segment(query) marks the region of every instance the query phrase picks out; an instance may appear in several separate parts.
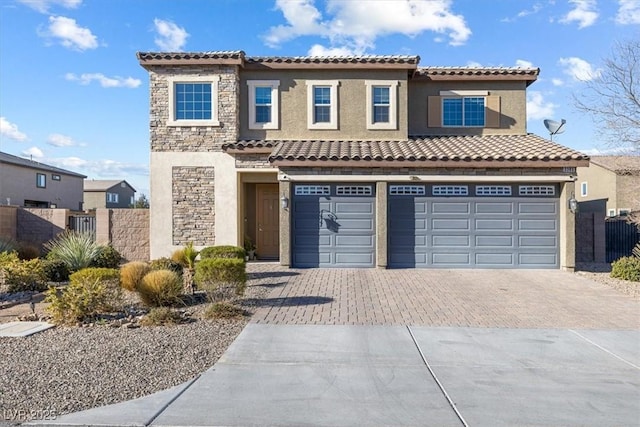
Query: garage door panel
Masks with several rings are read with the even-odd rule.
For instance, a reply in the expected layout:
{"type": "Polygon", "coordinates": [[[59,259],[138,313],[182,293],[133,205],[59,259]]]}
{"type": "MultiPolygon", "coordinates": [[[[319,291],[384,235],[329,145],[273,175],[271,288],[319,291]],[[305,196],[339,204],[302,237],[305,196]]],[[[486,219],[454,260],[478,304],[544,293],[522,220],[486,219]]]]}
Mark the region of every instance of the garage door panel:
{"type": "Polygon", "coordinates": [[[554,234],[553,236],[519,236],[519,248],[538,247],[557,248],[557,238],[554,234]]]}
{"type": "Polygon", "coordinates": [[[336,222],[341,231],[345,233],[357,233],[358,231],[367,230],[373,232],[374,228],[374,223],[372,219],[338,219],[336,222]]]}
{"type": "Polygon", "coordinates": [[[318,235],[296,234],[293,239],[293,241],[296,247],[305,248],[303,247],[331,246],[331,235],[318,235]]]}
{"type": "Polygon", "coordinates": [[[373,236],[352,235],[335,235],[335,245],[340,247],[340,248],[359,247],[366,249],[370,249],[374,248],[375,240],[373,236]]]}
{"type": "Polygon", "coordinates": [[[320,227],[319,222],[319,217],[305,217],[303,218],[295,218],[293,222],[294,228],[298,230],[304,230],[307,232],[304,234],[317,234],[320,227]],[[315,233],[309,233],[309,230],[315,230],[315,233]]]}
{"type": "Polygon", "coordinates": [[[514,265],[514,253],[475,253],[475,264],[478,266],[495,266],[499,265],[501,266],[514,265]]]}
{"type": "Polygon", "coordinates": [[[475,203],[475,212],[478,214],[507,214],[509,215],[513,213],[513,204],[510,202],[497,203],[491,202],[479,202],[481,201],[475,203]]]}
{"type": "Polygon", "coordinates": [[[355,264],[359,264],[366,265],[374,263],[374,257],[372,252],[359,253],[355,252],[336,252],[334,262],[336,266],[341,267],[351,266],[355,264]]]}
{"type": "Polygon", "coordinates": [[[373,213],[373,205],[369,202],[344,201],[346,202],[335,202],[335,215],[346,214],[352,214],[350,213],[363,214],[361,213],[369,214],[373,213]]]}
{"type": "Polygon", "coordinates": [[[470,253],[444,253],[434,252],[432,255],[432,264],[435,266],[449,266],[453,265],[458,266],[466,266],[470,264],[470,253]]]}
{"type": "Polygon", "coordinates": [[[519,256],[519,264],[525,267],[541,266],[545,266],[548,268],[553,268],[557,263],[557,256],[553,254],[536,254],[521,253],[519,256]]]}
{"type": "Polygon", "coordinates": [[[518,222],[518,226],[519,230],[539,230],[556,231],[556,225],[557,221],[549,219],[550,220],[534,219],[520,219],[518,222]]]}
{"type": "Polygon", "coordinates": [[[544,202],[532,203],[520,202],[518,206],[518,212],[521,214],[556,214],[556,202],[544,202]]]}
{"type": "Polygon", "coordinates": [[[469,230],[469,219],[432,219],[432,228],[434,231],[447,230],[469,230]]]}
{"type": "Polygon", "coordinates": [[[475,246],[480,248],[485,247],[514,247],[514,235],[476,235],[475,238],[475,246]]]}
{"type": "Polygon", "coordinates": [[[456,236],[454,235],[433,235],[432,238],[432,245],[434,248],[441,247],[470,247],[470,237],[467,235],[456,236]]]}
{"type": "Polygon", "coordinates": [[[432,212],[435,214],[469,214],[470,210],[469,203],[463,202],[455,203],[457,202],[434,202],[432,205],[432,212]]]}
{"type": "Polygon", "coordinates": [[[476,230],[513,230],[514,225],[513,220],[509,219],[475,219],[475,226],[476,230]]]}
{"type": "Polygon", "coordinates": [[[303,267],[309,267],[327,264],[331,262],[331,253],[314,252],[310,252],[298,251],[294,253],[293,260],[296,266],[303,267]]]}

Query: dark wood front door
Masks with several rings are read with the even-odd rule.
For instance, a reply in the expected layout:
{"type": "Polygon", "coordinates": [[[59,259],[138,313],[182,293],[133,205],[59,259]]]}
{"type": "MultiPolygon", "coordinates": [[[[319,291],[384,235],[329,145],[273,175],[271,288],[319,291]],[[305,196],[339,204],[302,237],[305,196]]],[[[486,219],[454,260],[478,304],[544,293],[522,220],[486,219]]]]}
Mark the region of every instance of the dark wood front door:
{"type": "Polygon", "coordinates": [[[256,229],[257,233],[256,240],[256,251],[259,258],[266,259],[277,259],[279,255],[279,188],[278,184],[258,184],[256,187],[256,202],[257,208],[256,229]]]}

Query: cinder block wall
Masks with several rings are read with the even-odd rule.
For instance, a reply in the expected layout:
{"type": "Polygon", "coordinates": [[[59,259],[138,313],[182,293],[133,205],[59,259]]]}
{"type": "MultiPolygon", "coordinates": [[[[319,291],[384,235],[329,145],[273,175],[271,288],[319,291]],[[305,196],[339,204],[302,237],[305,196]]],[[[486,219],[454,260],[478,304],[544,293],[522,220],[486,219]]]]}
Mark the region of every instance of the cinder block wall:
{"type": "Polygon", "coordinates": [[[11,240],[17,240],[17,206],[0,205],[0,239],[11,240]]]}
{"type": "Polygon", "coordinates": [[[105,234],[100,226],[104,223],[100,220],[102,215],[107,214],[109,219],[109,240],[112,246],[124,257],[126,261],[149,261],[150,257],[149,242],[149,228],[150,226],[148,209],[98,209],[96,213],[98,219],[97,224],[96,236],[105,234]]]}
{"type": "Polygon", "coordinates": [[[68,223],[69,209],[64,209],[21,208],[17,210],[17,227],[16,240],[23,242],[28,242],[33,244],[40,245],[50,240],[68,228],[68,223]]]}

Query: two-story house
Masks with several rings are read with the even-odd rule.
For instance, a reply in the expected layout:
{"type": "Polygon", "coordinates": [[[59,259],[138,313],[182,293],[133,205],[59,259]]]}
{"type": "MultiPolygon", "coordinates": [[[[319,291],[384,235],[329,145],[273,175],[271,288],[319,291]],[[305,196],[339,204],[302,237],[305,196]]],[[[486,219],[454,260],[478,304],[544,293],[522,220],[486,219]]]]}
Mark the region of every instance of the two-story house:
{"type": "Polygon", "coordinates": [[[139,62],[150,74],[151,258],[165,256],[190,241],[199,247],[226,244],[242,245],[247,236],[256,244],[258,257],[295,267],[574,268],[574,216],[568,206],[575,193],[575,168],[589,164],[585,155],[526,132],[526,88],[537,79],[539,69],[513,68],[419,67],[418,56],[306,57],[248,57],[242,52],[138,53],[139,62]]]}
{"type": "Polygon", "coordinates": [[[84,209],[88,210],[100,208],[130,208],[135,202],[135,194],[136,190],[125,180],[100,180],[88,179],[84,181],[84,209]]]}
{"type": "Polygon", "coordinates": [[[0,151],[0,204],[7,204],[25,207],[44,208],[62,208],[74,210],[82,210],[83,190],[83,183],[84,175],[32,160],[15,156],[0,151]]]}

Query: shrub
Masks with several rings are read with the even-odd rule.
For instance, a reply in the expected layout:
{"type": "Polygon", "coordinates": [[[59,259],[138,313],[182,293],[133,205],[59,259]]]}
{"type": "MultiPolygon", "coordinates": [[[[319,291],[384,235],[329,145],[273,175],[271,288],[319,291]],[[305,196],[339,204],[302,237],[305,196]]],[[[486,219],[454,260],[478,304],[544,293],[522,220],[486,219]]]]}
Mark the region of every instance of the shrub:
{"type": "Polygon", "coordinates": [[[222,318],[229,319],[238,319],[244,317],[247,313],[245,310],[237,306],[227,302],[216,302],[209,305],[205,310],[203,314],[204,318],[214,319],[218,319],[222,318]]]}
{"type": "Polygon", "coordinates": [[[99,254],[94,258],[90,265],[91,267],[104,268],[118,268],[122,259],[121,254],[114,248],[110,244],[105,246],[100,246],[99,254]]]}
{"type": "Polygon", "coordinates": [[[153,307],[149,312],[140,322],[144,326],[157,326],[178,324],[184,321],[183,317],[179,313],[172,309],[167,307],[153,307]]]}
{"type": "Polygon", "coordinates": [[[634,246],[634,247],[632,251],[633,256],[640,259],[640,242],[634,246]]]}
{"type": "Polygon", "coordinates": [[[87,267],[94,261],[100,253],[101,247],[95,243],[92,236],[87,233],[79,233],[72,231],[65,231],[44,245],[49,252],[46,258],[53,259],[57,259],[65,262],[70,271],[77,271],[87,267]]]}
{"type": "Polygon", "coordinates": [[[54,287],[50,287],[46,294],[45,302],[49,303],[47,309],[52,317],[52,321],[57,324],[72,324],[92,318],[98,314],[105,311],[109,311],[111,307],[110,294],[105,283],[98,280],[91,280],[87,277],[83,277],[72,282],[60,292],[54,287]]]}
{"type": "Polygon", "coordinates": [[[623,257],[613,262],[612,265],[611,277],[637,282],[640,282],[640,259],[633,256],[629,256],[627,257],[623,257]]]}
{"type": "Polygon", "coordinates": [[[107,301],[103,309],[110,311],[116,310],[119,306],[122,295],[119,282],[120,276],[118,269],[100,268],[89,267],[81,270],[74,273],[69,276],[70,283],[84,283],[97,281],[103,284],[105,288],[104,289],[107,301]]]}
{"type": "Polygon", "coordinates": [[[49,259],[44,259],[43,264],[44,272],[47,280],[53,282],[59,282],[68,281],[70,272],[67,266],[63,261],[59,260],[49,259]]]}
{"type": "Polygon", "coordinates": [[[41,291],[46,289],[46,275],[44,270],[43,261],[39,259],[25,260],[20,260],[16,252],[4,252],[0,254],[0,270],[4,284],[7,292],[11,293],[27,291],[41,291]]]}
{"type": "Polygon", "coordinates": [[[193,242],[189,242],[186,246],[173,252],[171,257],[172,261],[176,262],[186,268],[192,269],[195,265],[195,261],[199,253],[200,252],[193,247],[193,242]]]}
{"type": "Polygon", "coordinates": [[[154,260],[152,260],[149,264],[151,271],[162,270],[168,270],[172,271],[182,277],[183,268],[181,264],[177,263],[169,258],[164,257],[154,260]]]}
{"type": "Polygon", "coordinates": [[[205,248],[200,251],[200,256],[202,260],[206,259],[227,258],[236,258],[240,259],[244,261],[246,254],[244,248],[235,246],[214,246],[205,248]]]}
{"type": "Polygon", "coordinates": [[[41,254],[40,248],[37,244],[22,242],[17,245],[17,249],[18,257],[23,260],[29,260],[39,258],[41,254]]]}
{"type": "Polygon", "coordinates": [[[145,275],[139,284],[136,289],[143,303],[148,306],[155,307],[169,305],[178,301],[182,290],[182,282],[180,278],[175,272],[168,270],[158,270],[152,271],[145,275]]]}
{"type": "Polygon", "coordinates": [[[135,291],[141,281],[145,275],[151,271],[150,267],[147,263],[138,261],[133,261],[135,262],[130,262],[122,266],[120,270],[120,283],[121,287],[129,291],[135,291]]]}
{"type": "Polygon", "coordinates": [[[246,272],[246,265],[244,259],[228,258],[202,259],[196,266],[196,271],[194,279],[199,288],[204,290],[212,301],[228,298],[231,294],[230,290],[234,290],[236,295],[242,296],[245,290],[247,277],[246,272]]]}

